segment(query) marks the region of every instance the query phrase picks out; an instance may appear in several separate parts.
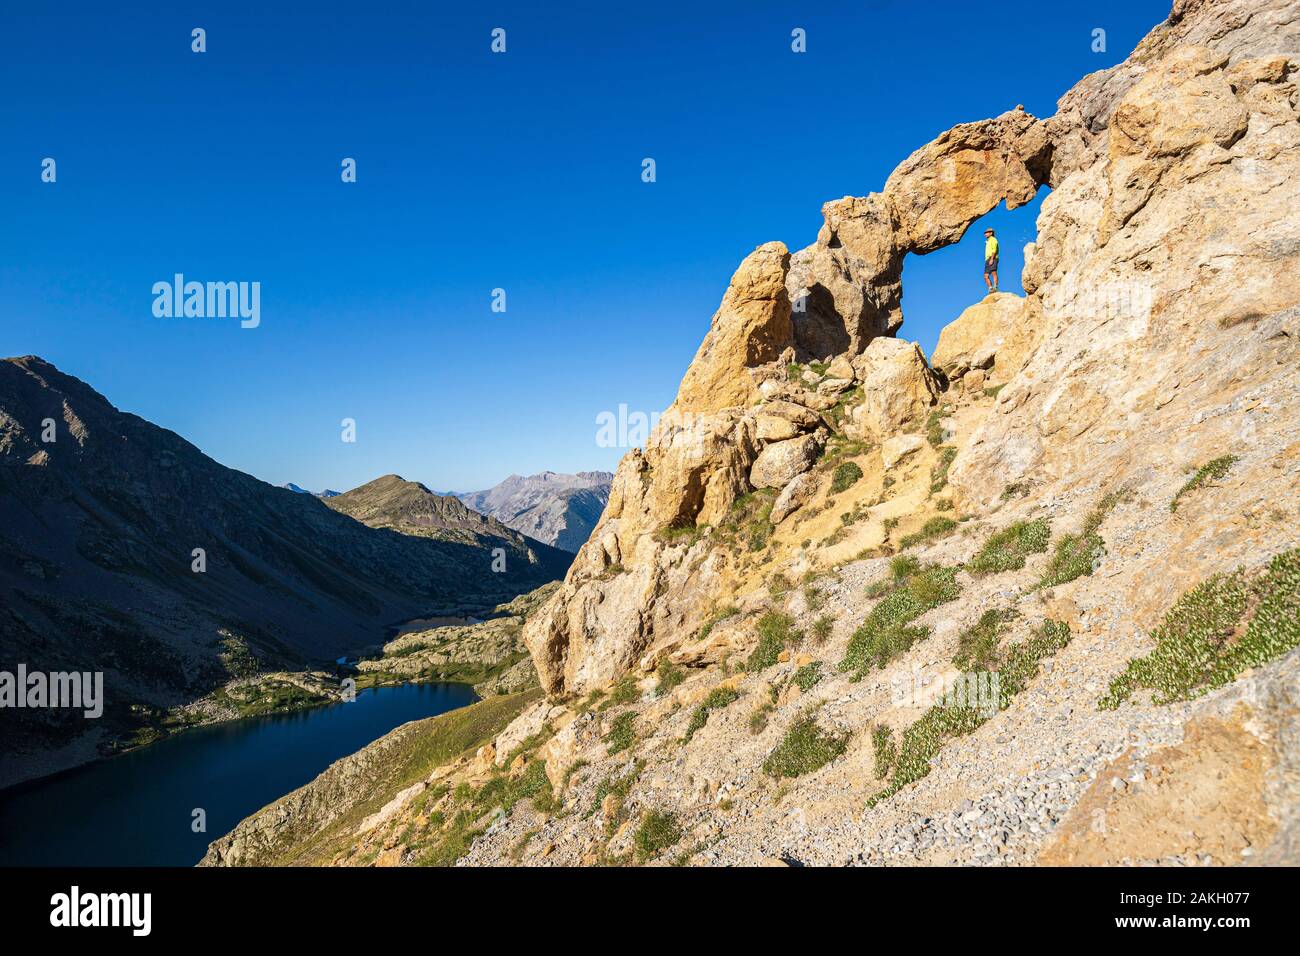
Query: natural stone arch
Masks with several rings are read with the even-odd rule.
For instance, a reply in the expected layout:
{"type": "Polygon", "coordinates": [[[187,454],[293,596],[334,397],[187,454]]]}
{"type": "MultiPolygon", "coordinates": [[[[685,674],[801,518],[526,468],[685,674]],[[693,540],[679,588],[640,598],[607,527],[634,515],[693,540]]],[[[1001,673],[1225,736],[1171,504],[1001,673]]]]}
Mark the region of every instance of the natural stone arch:
{"type": "Polygon", "coordinates": [[[1018,108],[995,118],[956,126],[914,153],[894,170],[881,193],[840,199],[823,205],[824,222],[815,243],[793,255],[786,287],[792,300],[803,298],[806,308],[792,316],[796,349],[803,358],[829,358],[834,347],[857,355],[875,336],[895,334],[902,324],[902,266],[907,253],[926,254],[958,241],[972,224],[1005,201],[1009,210],[1028,203],[1051,178],[1051,141],[1046,124],[1018,108]]]}

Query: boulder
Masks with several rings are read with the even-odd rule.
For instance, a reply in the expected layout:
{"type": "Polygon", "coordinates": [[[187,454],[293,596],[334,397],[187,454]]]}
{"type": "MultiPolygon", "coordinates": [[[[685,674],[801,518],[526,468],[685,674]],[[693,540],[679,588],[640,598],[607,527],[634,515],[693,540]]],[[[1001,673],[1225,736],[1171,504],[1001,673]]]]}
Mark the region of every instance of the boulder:
{"type": "Polygon", "coordinates": [[[995,376],[1005,382],[1022,364],[1036,336],[1031,310],[1026,309],[1025,299],[1010,293],[994,293],[964,310],[958,318],[943,328],[932,357],[933,367],[941,372],[951,381],[956,381],[972,369],[996,369],[995,376]]]}
{"type": "Polygon", "coordinates": [[[773,525],[777,525],[811,498],[817,489],[817,479],[809,472],[804,472],[789,481],[774,501],[770,516],[770,520],[773,525]]]}
{"type": "Polygon", "coordinates": [[[816,427],[821,421],[820,415],[809,407],[790,401],[775,399],[758,406],[757,413],[783,418],[799,426],[803,431],[816,427]]]}
{"type": "Polygon", "coordinates": [[[750,482],[754,488],[783,488],[793,479],[813,466],[821,450],[821,442],[816,435],[805,435],[791,440],[775,442],[764,447],[755,461],[750,472],[750,482]]]}
{"type": "Polygon", "coordinates": [[[760,441],[777,442],[793,438],[799,435],[802,430],[799,425],[787,418],[760,412],[756,417],[756,438],[760,441]]]}
{"type": "Polygon", "coordinates": [[[793,341],[790,300],[785,285],[790,256],[783,243],[771,242],[759,247],[744,260],[734,274],[728,289],[705,337],[681,384],[675,405],[681,412],[705,412],[752,404],[755,383],[747,371],[752,367],[775,360],[793,341]]]}
{"type": "Polygon", "coordinates": [[[893,338],[877,338],[872,341],[865,351],[854,359],[854,367],[858,380],[863,383],[863,403],[852,408],[848,418],[847,431],[852,438],[882,441],[924,416],[935,402],[939,392],[937,382],[917,344],[893,338]]]}
{"type": "Polygon", "coordinates": [[[881,447],[882,461],[886,470],[891,469],[903,459],[920,450],[924,444],[924,440],[921,436],[913,434],[895,436],[886,440],[881,447]]]}

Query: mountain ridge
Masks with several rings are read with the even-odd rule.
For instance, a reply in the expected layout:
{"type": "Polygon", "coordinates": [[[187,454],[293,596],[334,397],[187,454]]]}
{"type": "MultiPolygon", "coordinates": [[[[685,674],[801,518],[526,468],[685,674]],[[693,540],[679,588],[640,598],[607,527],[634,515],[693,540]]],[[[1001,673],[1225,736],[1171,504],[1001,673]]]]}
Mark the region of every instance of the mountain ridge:
{"type": "Polygon", "coordinates": [[[181,436],[114,407],[102,394],[35,355],[0,360],[0,591],[5,597],[0,634],[5,660],[25,661],[30,670],[103,670],[110,708],[94,727],[49,713],[18,711],[24,734],[5,734],[5,783],[81,762],[141,729],[133,704],[164,710],[202,696],[232,677],[225,662],[235,644],[267,670],[321,663],[381,642],[387,626],[450,606],[493,606],[557,577],[569,559],[557,551],[540,558],[516,535],[475,540],[462,531],[445,541],[366,526],[315,497],[281,489],[215,462],[181,436]],[[507,548],[507,568],[497,574],[487,542],[507,548]]]}
{"type": "Polygon", "coordinates": [[[456,496],[468,506],[482,513],[491,515],[510,527],[537,539],[575,553],[589,537],[606,505],[613,473],[598,471],[585,471],[569,474],[545,471],[531,476],[512,474],[497,485],[484,491],[460,493],[456,496]]]}

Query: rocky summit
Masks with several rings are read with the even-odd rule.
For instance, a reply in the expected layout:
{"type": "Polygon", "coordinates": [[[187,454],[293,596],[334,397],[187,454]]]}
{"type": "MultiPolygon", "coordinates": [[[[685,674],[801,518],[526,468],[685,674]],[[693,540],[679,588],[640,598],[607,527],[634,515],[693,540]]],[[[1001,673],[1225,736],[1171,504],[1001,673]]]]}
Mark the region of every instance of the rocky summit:
{"type": "Polygon", "coordinates": [[[1300,444],[1295,433],[1300,371],[1300,8],[1293,0],[1181,0],[1121,65],[1084,77],[1045,119],[1018,110],[949,129],[902,161],[877,193],[826,202],[816,242],[792,254],[780,241],[760,245],[739,265],[671,407],[648,443],[621,461],[603,513],[557,591],[520,617],[540,685],[395,731],[249,819],[211,847],[206,864],[466,865],[725,864],[1238,864],[1300,861],[1300,444]],[[1025,249],[1024,296],[992,294],[955,316],[930,358],[903,338],[903,258],[950,245],[996,205],[1021,206],[1046,188],[1034,241],[1025,249]]]}
{"type": "Polygon", "coordinates": [[[546,471],[532,476],[512,475],[491,489],[457,495],[466,505],[530,537],[566,551],[575,552],[588,540],[608,501],[610,485],[614,476],[610,473],[597,471],[564,474],[546,471]]]}

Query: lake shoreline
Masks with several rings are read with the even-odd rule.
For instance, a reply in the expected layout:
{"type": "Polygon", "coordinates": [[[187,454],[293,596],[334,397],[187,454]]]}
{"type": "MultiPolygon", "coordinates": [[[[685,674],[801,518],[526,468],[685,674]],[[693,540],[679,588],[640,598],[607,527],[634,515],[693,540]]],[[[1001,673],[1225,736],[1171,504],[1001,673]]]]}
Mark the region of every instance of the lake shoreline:
{"type": "Polygon", "coordinates": [[[192,859],[159,858],[137,859],[157,844],[177,845],[191,840],[187,819],[192,806],[205,807],[214,815],[202,833],[204,846],[254,811],[305,784],[332,764],[409,722],[460,710],[480,700],[469,685],[453,682],[410,682],[406,685],[374,687],[360,692],[355,699],[192,726],[195,733],[177,732],[123,752],[86,761],[18,782],[0,790],[0,865],[193,865],[203,851],[195,845],[192,859]],[[79,850],[66,831],[76,828],[91,848],[92,863],[65,857],[79,850]],[[50,859],[34,844],[43,834],[59,836],[62,841],[50,859]],[[96,794],[90,812],[56,812],[57,807],[84,806],[87,792],[96,794]],[[120,833],[124,828],[144,833],[145,844],[138,848],[120,833]],[[158,802],[154,813],[136,811],[139,800],[158,802]],[[46,821],[60,819],[57,828],[46,821]],[[126,859],[110,855],[120,850],[126,859]],[[79,820],[70,828],[67,819],[79,820]]]}

